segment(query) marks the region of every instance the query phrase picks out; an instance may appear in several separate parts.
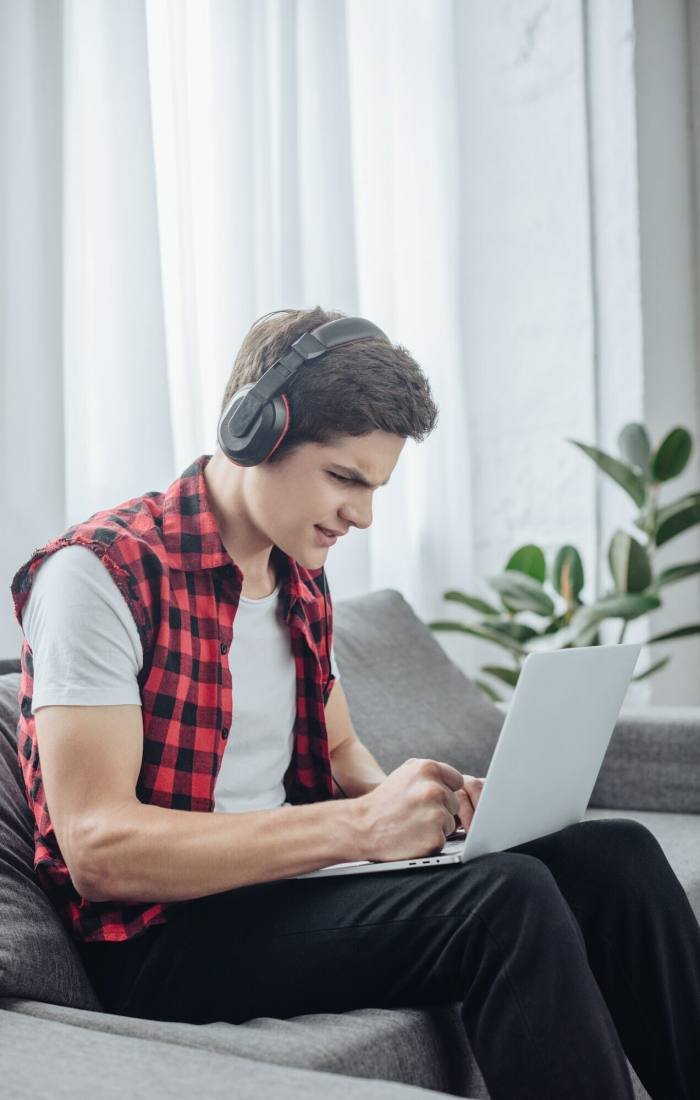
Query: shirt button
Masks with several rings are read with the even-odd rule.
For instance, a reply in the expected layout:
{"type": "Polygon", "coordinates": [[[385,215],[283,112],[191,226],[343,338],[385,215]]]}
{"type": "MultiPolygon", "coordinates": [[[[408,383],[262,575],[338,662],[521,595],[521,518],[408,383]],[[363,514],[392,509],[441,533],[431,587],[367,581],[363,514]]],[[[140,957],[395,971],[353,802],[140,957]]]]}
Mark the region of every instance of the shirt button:
{"type": "Polygon", "coordinates": [[[228,645],[225,643],[221,643],[220,647],[220,651],[222,655],[226,654],[228,650],[228,645]]]}
{"type": "Polygon", "coordinates": [[[227,739],[227,738],[229,734],[229,729],[225,727],[221,729],[221,735],[223,739],[227,739]]]}

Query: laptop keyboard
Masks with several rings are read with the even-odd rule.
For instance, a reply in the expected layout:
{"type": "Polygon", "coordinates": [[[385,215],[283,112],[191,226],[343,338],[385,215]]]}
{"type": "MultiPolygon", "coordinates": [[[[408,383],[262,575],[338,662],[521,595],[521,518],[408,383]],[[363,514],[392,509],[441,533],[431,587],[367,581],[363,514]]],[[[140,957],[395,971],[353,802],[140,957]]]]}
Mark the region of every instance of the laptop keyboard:
{"type": "Polygon", "coordinates": [[[464,845],[464,838],[447,841],[439,854],[450,854],[461,851],[464,845]]]}

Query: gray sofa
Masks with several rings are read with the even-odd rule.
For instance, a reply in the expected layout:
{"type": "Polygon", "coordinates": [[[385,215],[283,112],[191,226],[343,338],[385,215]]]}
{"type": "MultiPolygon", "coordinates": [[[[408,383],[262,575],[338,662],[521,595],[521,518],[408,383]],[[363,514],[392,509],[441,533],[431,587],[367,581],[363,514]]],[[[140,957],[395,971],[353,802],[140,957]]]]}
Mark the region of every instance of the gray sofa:
{"type": "MultiPolygon", "coordinates": [[[[16,755],[18,662],[0,663],[0,1081],[6,1098],[128,1097],[147,1093],[151,1100],[194,1093],[206,1100],[217,1097],[373,1097],[397,1100],[446,1094],[483,1099],[489,1097],[462,1028],[456,1004],[389,1010],[372,1007],[340,1015],[310,1014],[287,1020],[258,1018],[237,1026],[223,1022],[201,1025],[148,1021],[104,1013],[74,948],[33,874],[33,827],[16,755]]],[[[447,761],[466,773],[485,775],[504,716],[456,667],[398,592],[386,590],[335,604],[336,653],[356,730],[388,772],[411,756],[428,756],[447,761]]],[[[641,821],[655,833],[699,914],[700,902],[700,708],[622,710],[586,815],[602,817],[627,816],[641,821]]],[[[635,1078],[638,1097],[648,1097],[635,1078]]]]}

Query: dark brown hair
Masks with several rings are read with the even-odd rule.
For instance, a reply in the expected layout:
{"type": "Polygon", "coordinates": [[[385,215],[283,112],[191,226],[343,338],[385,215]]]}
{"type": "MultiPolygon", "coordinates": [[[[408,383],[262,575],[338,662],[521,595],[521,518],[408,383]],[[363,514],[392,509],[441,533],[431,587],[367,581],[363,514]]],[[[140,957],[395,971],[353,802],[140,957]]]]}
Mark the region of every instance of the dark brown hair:
{"type": "MultiPolygon", "coordinates": [[[[343,435],[360,436],[377,429],[420,442],[436,427],[438,413],[426,376],[405,348],[378,337],[336,347],[318,360],[303,364],[291,380],[286,393],[290,409],[290,427],[282,442],[267,461],[272,464],[279,461],[305,442],[328,443],[343,435]]],[[[258,379],[300,335],[345,314],[316,307],[308,310],[281,309],[258,320],[247,333],[239,350],[223,396],[221,412],[239,388],[258,379]]]]}

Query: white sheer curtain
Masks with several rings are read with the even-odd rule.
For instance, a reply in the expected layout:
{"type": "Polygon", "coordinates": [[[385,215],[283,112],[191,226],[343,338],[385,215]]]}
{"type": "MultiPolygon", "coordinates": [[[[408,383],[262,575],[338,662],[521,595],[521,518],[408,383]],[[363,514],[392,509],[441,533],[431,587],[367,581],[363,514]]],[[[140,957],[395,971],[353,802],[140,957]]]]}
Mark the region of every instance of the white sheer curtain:
{"type": "MultiPolygon", "coordinates": [[[[56,334],[48,361],[34,347],[28,361],[32,398],[10,393],[14,416],[29,405],[44,409],[43,387],[50,382],[55,417],[40,443],[40,456],[31,471],[22,466],[18,435],[5,455],[20,510],[27,507],[29,530],[9,530],[2,550],[5,580],[37,544],[101,507],[169,483],[197,454],[214,449],[217,411],[236,348],[255,317],[274,308],[317,304],[370,317],[414,354],[429,375],[440,410],[439,430],[420,448],[409,440],[391,485],[378,494],[371,531],[353,533],[330,558],[329,574],[335,598],[387,586],[398,587],[420,613],[434,613],[441,589],[470,573],[468,458],[460,368],[457,135],[452,3],[345,3],[340,0],[197,0],[193,3],[162,0],[67,0],[62,4],[11,4],[3,14],[21,56],[9,64],[8,80],[25,82],[27,99],[41,86],[41,65],[28,74],[22,64],[40,48],[54,60],[53,87],[43,89],[63,137],[44,182],[58,197],[50,214],[56,280],[43,303],[55,316],[56,334]]],[[[49,129],[47,120],[28,111],[14,140],[40,149],[49,129]]],[[[36,176],[36,217],[47,209],[36,171],[28,165],[23,177],[36,176]]],[[[11,653],[15,629],[4,606],[3,645],[11,653]]]]}
{"type": "MultiPolygon", "coordinates": [[[[13,572],[32,551],[71,522],[146,490],[165,488],[197,454],[214,450],[218,407],[235,352],[254,318],[279,307],[320,305],[370,317],[415,355],[430,378],[441,413],[436,431],[421,446],[408,442],[390,485],[377,494],[373,528],[352,534],[329,555],[328,571],[335,600],[383,587],[398,588],[423,618],[445,617],[442,591],[456,587],[488,597],[485,577],[500,570],[516,545],[537,541],[550,557],[564,541],[580,546],[587,568],[587,600],[606,586],[600,552],[616,525],[630,525],[623,494],[609,495],[567,436],[612,449],[622,423],[646,416],[645,364],[642,337],[632,1],[407,0],[5,0],[0,5],[0,422],[3,448],[0,656],[15,653],[20,642],[7,589],[13,572]]],[[[475,641],[441,635],[440,642],[468,672],[501,655],[475,641]]],[[[685,695],[666,691],[668,701],[695,702],[684,676],[685,695]]],[[[629,636],[647,636],[647,624],[636,623],[629,636]]],[[[688,421],[679,390],[677,421],[688,421]]]]}
{"type": "Polygon", "coordinates": [[[469,561],[469,530],[463,485],[449,471],[468,466],[459,365],[458,194],[455,66],[452,45],[453,5],[351,3],[323,0],[193,4],[146,0],[157,203],[163,278],[163,298],[175,453],[179,467],[201,449],[210,448],[219,403],[233,352],[255,316],[286,305],[318,303],[371,317],[425,365],[442,411],[439,434],[421,449],[409,443],[392,485],[377,502],[374,526],[368,534],[354,532],[328,562],[335,597],[390,585],[398,586],[414,604],[428,609],[451,563],[469,561]],[[459,507],[465,518],[447,546],[448,518],[459,507]]]}

